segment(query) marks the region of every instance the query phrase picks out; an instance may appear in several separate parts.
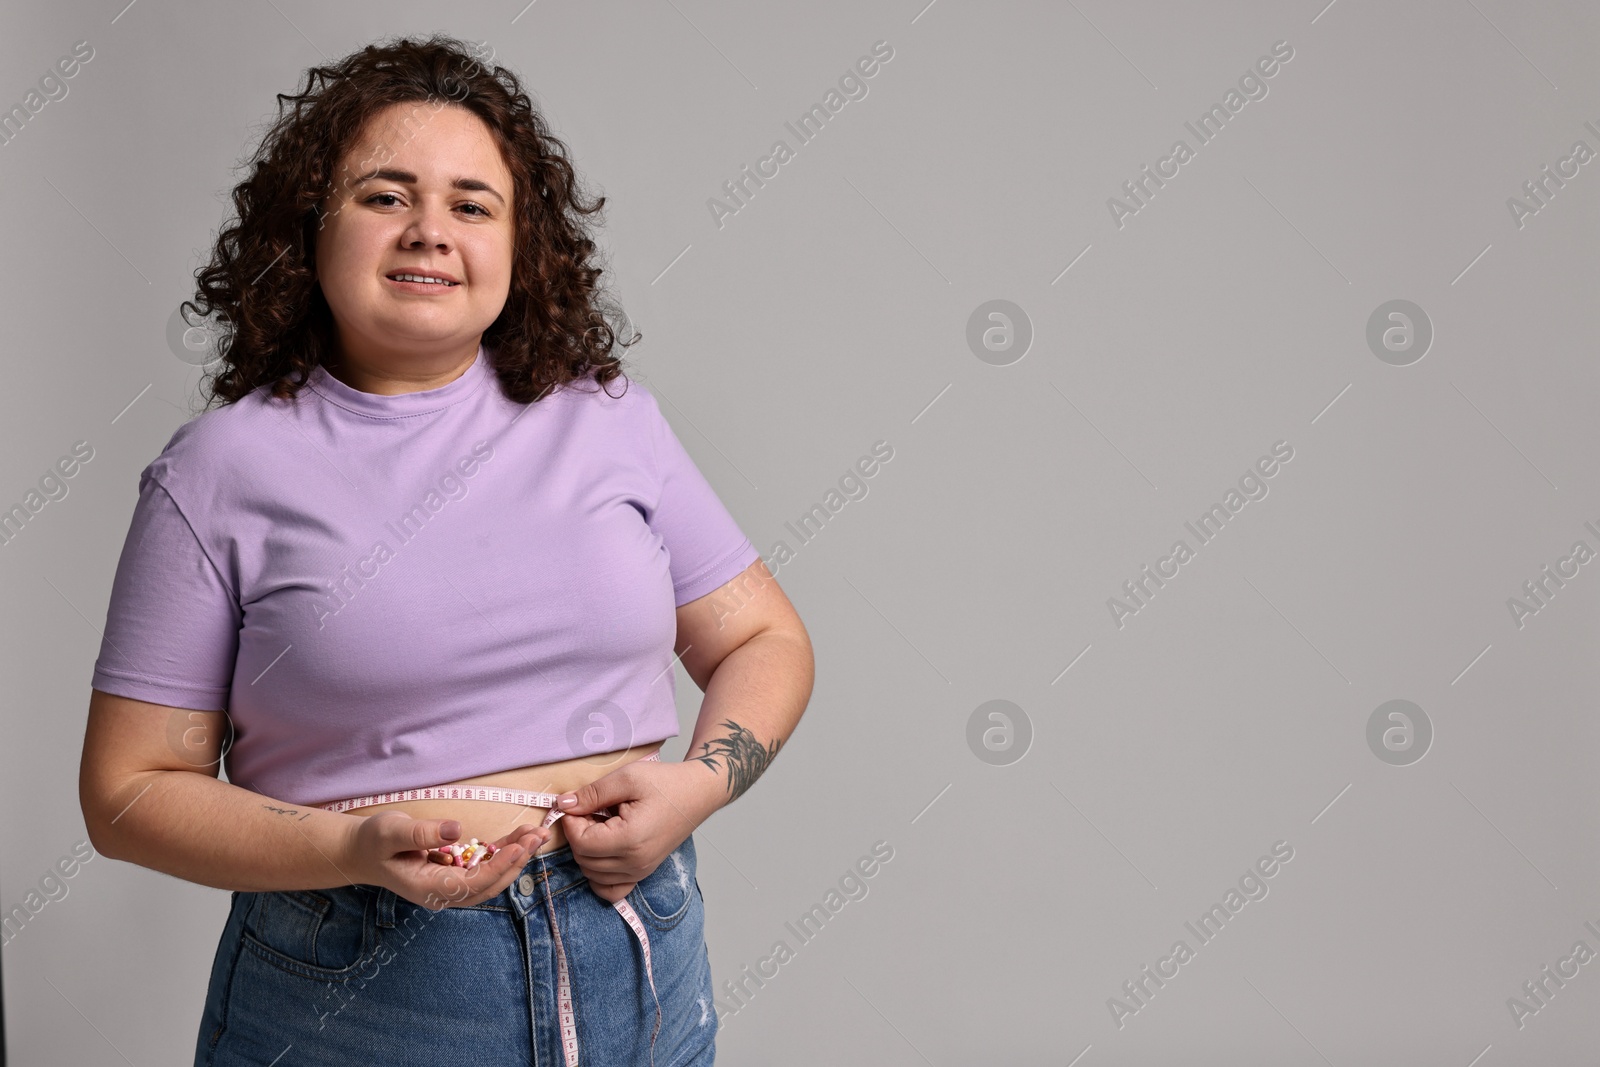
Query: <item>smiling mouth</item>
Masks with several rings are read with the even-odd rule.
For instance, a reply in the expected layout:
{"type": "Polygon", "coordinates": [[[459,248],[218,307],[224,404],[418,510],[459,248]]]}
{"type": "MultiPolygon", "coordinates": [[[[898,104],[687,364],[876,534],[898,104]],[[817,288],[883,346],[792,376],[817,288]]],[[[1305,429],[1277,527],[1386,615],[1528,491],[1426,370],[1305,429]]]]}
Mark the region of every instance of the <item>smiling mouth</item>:
{"type": "Polygon", "coordinates": [[[459,283],[427,276],[401,272],[387,276],[387,280],[408,285],[425,285],[436,288],[443,289],[456,287],[459,283]]]}

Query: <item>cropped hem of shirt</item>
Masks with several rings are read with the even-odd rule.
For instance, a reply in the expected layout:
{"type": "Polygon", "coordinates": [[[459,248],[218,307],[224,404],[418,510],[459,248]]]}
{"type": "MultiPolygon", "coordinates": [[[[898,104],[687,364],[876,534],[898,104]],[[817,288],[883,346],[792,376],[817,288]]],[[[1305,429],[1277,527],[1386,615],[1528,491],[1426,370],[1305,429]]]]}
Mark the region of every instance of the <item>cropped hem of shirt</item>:
{"type": "Polygon", "coordinates": [[[295,399],[272,398],[269,386],[183,423],[144,472],[115,579],[93,685],[103,691],[176,707],[226,708],[234,733],[223,763],[229,782],[287,802],[305,804],[458,780],[661,741],[677,735],[674,609],[733,579],[759,555],[667,423],[653,394],[629,379],[618,396],[588,380],[524,406],[503,395],[489,350],[481,347],[463,374],[437,389],[391,396],[358,391],[317,367],[295,399]]]}
{"type": "MultiPolygon", "coordinates": [[[[360,794],[345,792],[329,792],[325,790],[319,795],[284,797],[268,794],[276,799],[285,800],[301,806],[322,806],[359,795],[363,796],[380,792],[393,792],[437,786],[441,784],[502,773],[534,764],[519,762],[506,763],[503,759],[487,758],[479,764],[467,764],[464,769],[446,774],[391,785],[386,788],[369,790],[360,794]]],[[[663,742],[675,736],[680,732],[674,723],[673,729],[658,736],[635,736],[613,749],[580,754],[587,756],[593,756],[624,752],[636,747],[663,742]]],[[[492,781],[479,784],[484,787],[508,789],[520,787],[492,781]]]]}

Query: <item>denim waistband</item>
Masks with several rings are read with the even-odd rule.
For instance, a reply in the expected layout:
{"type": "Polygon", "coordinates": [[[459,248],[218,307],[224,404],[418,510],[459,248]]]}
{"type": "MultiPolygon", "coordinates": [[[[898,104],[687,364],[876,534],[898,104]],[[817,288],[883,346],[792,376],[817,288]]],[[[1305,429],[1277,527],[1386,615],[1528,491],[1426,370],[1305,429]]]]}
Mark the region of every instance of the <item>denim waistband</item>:
{"type": "MultiPolygon", "coordinates": [[[[554,897],[586,880],[572,852],[569,844],[549,852],[530,856],[515,879],[498,894],[480,901],[478,906],[493,906],[510,910],[524,916],[544,902],[544,889],[541,883],[547,881],[550,895],[554,897]]],[[[377,926],[386,928],[395,926],[395,905],[400,898],[390,889],[370,884],[357,884],[343,888],[377,898],[377,926]]]]}
{"type": "MultiPolygon", "coordinates": [[[[509,884],[494,896],[465,907],[462,911],[510,911],[518,917],[549,925],[556,970],[555,994],[559,1018],[559,1037],[566,1067],[578,1067],[578,1042],[571,981],[566,952],[556,914],[569,914],[555,905],[558,895],[580,887],[587,881],[568,844],[547,853],[530,855],[509,884]],[[536,910],[543,911],[539,917],[531,914],[536,910]]],[[[373,919],[379,928],[411,928],[439,915],[433,910],[404,899],[388,888],[369,884],[352,884],[319,893],[352,893],[364,898],[357,909],[373,919]],[[418,909],[431,913],[419,916],[418,909]]],[[[619,917],[613,921],[625,923],[640,943],[644,973],[655,1008],[649,1042],[652,1064],[654,1047],[662,1029],[663,1011],[651,964],[651,934],[631,903],[625,899],[611,902],[619,917]]],[[[695,853],[692,835],[679,845],[692,866],[695,853]]],[[[687,872],[674,854],[682,886],[687,872]]],[[[447,876],[452,872],[469,873],[459,868],[445,868],[447,876]]],[[[705,1001],[701,1001],[701,1013],[705,1013],[705,1001]]]]}

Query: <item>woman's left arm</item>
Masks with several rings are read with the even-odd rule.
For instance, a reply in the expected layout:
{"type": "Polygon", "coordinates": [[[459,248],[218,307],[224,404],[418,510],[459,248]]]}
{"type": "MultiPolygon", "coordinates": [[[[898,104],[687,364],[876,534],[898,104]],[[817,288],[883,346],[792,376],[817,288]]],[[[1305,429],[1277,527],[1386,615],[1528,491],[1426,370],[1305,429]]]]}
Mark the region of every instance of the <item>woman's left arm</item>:
{"type": "Polygon", "coordinates": [[[711,772],[701,775],[706,816],[744,794],[769,765],[797,725],[812,693],[815,664],[809,637],[794,608],[760,559],[720,589],[678,609],[678,651],[688,673],[705,694],[683,764],[711,772]]]}
{"type": "Polygon", "coordinates": [[[705,697],[683,763],[632,762],[574,793],[565,828],[575,858],[596,893],[610,901],[622,898],[715,811],[743,795],[766,769],[798,724],[814,687],[814,660],[810,639],[796,611],[763,562],[759,559],[719,589],[677,608],[676,654],[705,697]],[[616,805],[620,815],[600,823],[581,817],[616,805]]]}

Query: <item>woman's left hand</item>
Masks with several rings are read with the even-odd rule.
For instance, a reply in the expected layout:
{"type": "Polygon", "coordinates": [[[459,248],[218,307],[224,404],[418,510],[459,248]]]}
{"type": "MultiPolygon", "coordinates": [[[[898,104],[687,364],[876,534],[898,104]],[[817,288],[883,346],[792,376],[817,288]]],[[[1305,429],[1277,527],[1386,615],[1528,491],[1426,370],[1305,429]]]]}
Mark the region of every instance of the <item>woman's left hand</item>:
{"type": "Polygon", "coordinates": [[[564,797],[576,797],[575,805],[557,808],[566,812],[561,823],[576,862],[595,893],[613,904],[624,897],[671,853],[716,809],[711,797],[718,780],[698,763],[634,760],[564,797]],[[608,818],[596,818],[608,808],[616,811],[608,818]]]}

